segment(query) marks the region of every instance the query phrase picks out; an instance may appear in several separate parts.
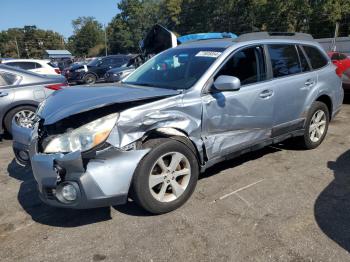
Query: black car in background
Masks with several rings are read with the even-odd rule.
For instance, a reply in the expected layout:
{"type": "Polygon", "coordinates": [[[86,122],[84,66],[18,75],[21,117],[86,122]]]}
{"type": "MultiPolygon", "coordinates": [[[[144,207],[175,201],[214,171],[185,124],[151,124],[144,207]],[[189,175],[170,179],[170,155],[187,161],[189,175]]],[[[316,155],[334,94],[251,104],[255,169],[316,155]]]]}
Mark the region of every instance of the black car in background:
{"type": "Polygon", "coordinates": [[[129,60],[134,56],[130,55],[112,55],[108,56],[96,58],[91,61],[86,65],[82,64],[73,65],[66,70],[65,71],[65,76],[69,82],[72,82],[88,84],[93,84],[96,82],[104,80],[105,73],[110,69],[120,67],[129,63],[129,60]]]}

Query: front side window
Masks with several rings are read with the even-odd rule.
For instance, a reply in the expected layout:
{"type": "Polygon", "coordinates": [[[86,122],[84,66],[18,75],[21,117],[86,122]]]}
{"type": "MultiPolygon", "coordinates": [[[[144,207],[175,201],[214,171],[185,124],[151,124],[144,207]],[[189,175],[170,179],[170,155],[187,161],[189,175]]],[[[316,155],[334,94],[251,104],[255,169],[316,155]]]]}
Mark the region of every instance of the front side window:
{"type": "Polygon", "coordinates": [[[295,45],[275,44],[277,45],[269,45],[268,48],[270,56],[273,73],[273,77],[278,78],[276,77],[281,77],[299,73],[303,71],[299,63],[298,54],[295,45]]]}
{"type": "Polygon", "coordinates": [[[136,85],[158,87],[173,89],[188,89],[193,86],[225,49],[221,48],[176,48],[174,49],[170,49],[154,57],[141,66],[123,82],[126,83],[136,85]]]}
{"type": "Polygon", "coordinates": [[[236,77],[240,79],[242,85],[244,85],[266,80],[266,71],[264,55],[263,49],[260,45],[256,47],[246,48],[246,49],[239,51],[232,56],[224,65],[217,74],[215,78],[221,75],[225,75],[232,76],[236,77]]]}
{"type": "Polygon", "coordinates": [[[328,61],[325,56],[321,53],[322,52],[315,47],[309,46],[303,46],[303,48],[310,61],[311,65],[313,69],[318,69],[324,67],[326,64],[327,66],[328,61]]]}

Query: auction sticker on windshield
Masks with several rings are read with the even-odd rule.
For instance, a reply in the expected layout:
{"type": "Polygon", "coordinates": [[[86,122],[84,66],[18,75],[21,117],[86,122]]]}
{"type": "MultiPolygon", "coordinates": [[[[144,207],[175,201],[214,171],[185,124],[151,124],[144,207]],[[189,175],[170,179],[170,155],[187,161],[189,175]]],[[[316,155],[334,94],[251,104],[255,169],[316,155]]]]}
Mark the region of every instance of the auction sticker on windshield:
{"type": "Polygon", "coordinates": [[[197,53],[196,56],[197,57],[209,57],[216,58],[221,55],[221,52],[209,51],[201,51],[197,53]]]}

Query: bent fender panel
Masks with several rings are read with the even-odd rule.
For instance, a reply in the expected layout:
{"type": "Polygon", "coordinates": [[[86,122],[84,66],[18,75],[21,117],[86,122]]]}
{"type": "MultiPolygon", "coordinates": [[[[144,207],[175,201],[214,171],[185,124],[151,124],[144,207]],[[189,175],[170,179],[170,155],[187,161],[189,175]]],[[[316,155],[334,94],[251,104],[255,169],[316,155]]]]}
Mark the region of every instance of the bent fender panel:
{"type": "Polygon", "coordinates": [[[135,170],[138,164],[141,160],[149,151],[149,149],[144,150],[124,151],[120,151],[114,148],[111,148],[99,153],[94,159],[91,159],[87,165],[86,173],[93,179],[102,191],[106,196],[121,195],[128,194],[132,178],[135,170]]]}

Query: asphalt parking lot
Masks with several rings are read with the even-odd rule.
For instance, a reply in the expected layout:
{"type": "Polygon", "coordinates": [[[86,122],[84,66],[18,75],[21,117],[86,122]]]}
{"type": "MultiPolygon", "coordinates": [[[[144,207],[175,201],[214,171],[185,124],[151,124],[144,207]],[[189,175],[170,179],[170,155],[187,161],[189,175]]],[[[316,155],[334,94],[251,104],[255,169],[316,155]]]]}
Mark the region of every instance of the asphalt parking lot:
{"type": "Polygon", "coordinates": [[[10,140],[3,140],[0,144],[0,261],[7,261],[350,261],[350,141],[350,103],[343,105],[343,110],[331,124],[325,142],[318,148],[311,151],[301,151],[291,142],[266,148],[217,165],[206,172],[199,181],[195,192],[187,204],[174,212],[159,216],[150,216],[131,202],[124,206],[89,210],[69,210],[53,208],[41,203],[37,196],[35,181],[30,170],[19,167],[13,160],[10,140]]]}

